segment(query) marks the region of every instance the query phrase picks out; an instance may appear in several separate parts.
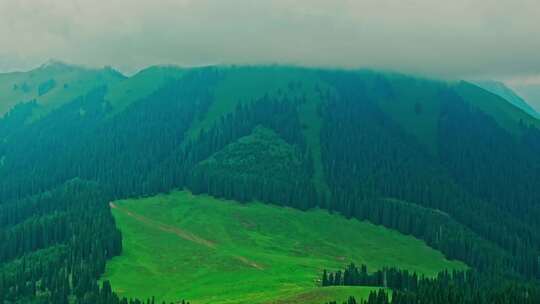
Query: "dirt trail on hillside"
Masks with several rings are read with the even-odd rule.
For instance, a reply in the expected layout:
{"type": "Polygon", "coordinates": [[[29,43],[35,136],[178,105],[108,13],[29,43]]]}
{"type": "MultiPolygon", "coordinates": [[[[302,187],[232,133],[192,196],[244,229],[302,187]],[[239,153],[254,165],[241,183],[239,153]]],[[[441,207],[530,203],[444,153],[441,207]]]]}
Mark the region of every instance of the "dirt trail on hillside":
{"type": "MultiPolygon", "coordinates": [[[[164,224],[128,210],[117,205],[111,202],[109,204],[111,208],[116,209],[124,213],[140,222],[152,227],[156,228],[162,231],[174,234],[181,238],[185,240],[190,241],[211,249],[216,249],[217,245],[213,242],[202,238],[192,233],[176,227],[164,224]]],[[[233,255],[232,258],[236,259],[244,264],[257,269],[261,270],[265,269],[261,265],[242,256],[233,255]]]]}
{"type": "Polygon", "coordinates": [[[141,215],[135,213],[119,206],[111,202],[110,207],[121,211],[141,222],[153,227],[157,228],[163,231],[175,234],[181,238],[198,244],[210,248],[215,249],[216,245],[212,242],[199,237],[191,233],[173,226],[163,224],[150,219],[141,215]]]}

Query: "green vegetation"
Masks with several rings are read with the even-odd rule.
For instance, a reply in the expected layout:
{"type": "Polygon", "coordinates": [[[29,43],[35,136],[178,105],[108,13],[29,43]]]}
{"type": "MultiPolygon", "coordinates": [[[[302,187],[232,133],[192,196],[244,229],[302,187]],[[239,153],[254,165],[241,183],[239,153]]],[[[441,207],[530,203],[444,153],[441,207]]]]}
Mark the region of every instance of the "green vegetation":
{"type": "Polygon", "coordinates": [[[119,73],[109,68],[101,69],[93,69],[66,64],[58,62],[52,62],[26,73],[19,72],[4,74],[0,74],[0,116],[1,117],[19,103],[35,100],[39,106],[34,109],[29,121],[35,121],[63,105],[72,101],[78,97],[86,95],[91,91],[100,87],[113,85],[126,78],[119,73]]]}
{"type": "Polygon", "coordinates": [[[235,67],[219,69],[223,76],[223,80],[215,87],[214,101],[202,119],[194,120],[192,125],[187,135],[188,140],[184,144],[196,139],[201,132],[208,131],[211,127],[215,127],[222,118],[233,113],[238,106],[249,104],[260,98],[285,99],[292,103],[300,103],[299,116],[302,129],[313,166],[313,172],[312,180],[318,191],[327,198],[329,197],[329,189],[325,179],[322,162],[320,135],[322,120],[320,113],[324,98],[323,93],[330,94],[331,89],[319,76],[317,70],[311,70],[289,67],[235,67]]]}
{"type": "Polygon", "coordinates": [[[112,115],[116,114],[121,112],[134,102],[145,98],[164,86],[171,81],[180,79],[184,74],[184,70],[180,68],[172,66],[157,66],[146,69],[123,81],[111,87],[104,99],[111,103],[113,110],[112,115]]]}
{"type": "Polygon", "coordinates": [[[238,105],[249,103],[264,96],[273,97],[282,97],[284,92],[288,91],[289,85],[293,82],[303,82],[307,81],[312,82],[317,79],[315,72],[303,69],[286,67],[234,67],[226,68],[217,68],[224,77],[216,87],[213,94],[214,100],[207,113],[201,120],[195,121],[188,133],[188,138],[195,139],[201,131],[207,130],[215,124],[221,118],[234,111],[238,105]]]}
{"type": "Polygon", "coordinates": [[[391,75],[390,81],[393,93],[392,98],[379,98],[378,101],[382,110],[386,112],[391,118],[408,132],[416,137],[432,154],[436,155],[437,151],[438,129],[439,118],[441,109],[441,102],[437,96],[443,84],[432,81],[397,75],[391,75]]]}
{"type": "Polygon", "coordinates": [[[52,190],[21,200],[0,204],[0,303],[50,303],[58,304],[81,303],[105,303],[97,301],[97,297],[112,300],[110,290],[100,295],[100,289],[96,283],[99,276],[105,269],[106,260],[121,253],[122,239],[120,232],[115,226],[115,222],[103,193],[96,183],[74,179],[52,190]]]}
{"type": "Polygon", "coordinates": [[[281,299],[271,301],[271,303],[280,304],[320,304],[332,301],[336,301],[339,303],[346,302],[351,296],[357,299],[367,299],[370,293],[370,292],[377,291],[381,288],[375,287],[351,286],[329,286],[331,287],[317,288],[288,297],[281,299]]]}
{"type": "Polygon", "coordinates": [[[304,180],[307,178],[303,170],[303,165],[301,157],[295,147],[289,144],[282,139],[272,130],[260,126],[255,128],[251,134],[241,138],[235,142],[230,144],[223,149],[197,165],[194,170],[195,174],[199,171],[204,172],[208,172],[223,179],[228,176],[229,178],[236,177],[244,179],[262,179],[285,183],[291,183],[291,178],[295,180],[304,180]]]}
{"type": "MultiPolygon", "coordinates": [[[[366,265],[357,266],[351,263],[346,269],[335,272],[324,271],[321,278],[322,286],[368,286],[372,288],[377,285],[386,289],[372,290],[366,300],[357,300],[353,297],[341,303],[354,304],[358,303],[367,304],[402,304],[421,303],[444,304],[469,303],[480,304],[507,303],[523,303],[531,304],[536,303],[535,298],[540,295],[537,290],[528,286],[507,285],[499,289],[481,288],[494,278],[485,278],[470,270],[465,271],[441,272],[435,277],[427,277],[395,268],[386,268],[373,273],[369,273],[366,265]],[[387,289],[391,290],[390,294],[387,289]]],[[[327,304],[337,304],[335,300],[327,304]]]]}
{"type": "Polygon", "coordinates": [[[448,261],[439,253],[418,240],[366,222],[351,220],[319,210],[305,212],[255,203],[244,205],[230,201],[219,200],[205,195],[197,196],[184,191],[149,198],[114,202],[113,214],[123,234],[123,254],[109,261],[104,279],[110,280],[116,291],[121,295],[144,297],[156,295],[158,299],[172,300],[185,297],[194,303],[262,303],[270,300],[311,298],[319,300],[329,297],[366,294],[370,290],[328,289],[329,295],[323,296],[318,279],[324,268],[338,269],[349,262],[365,263],[374,269],[394,265],[431,276],[443,269],[461,269],[465,267],[462,263],[448,261]]]}
{"type": "Polygon", "coordinates": [[[330,190],[327,184],[323,166],[320,137],[323,122],[321,115],[322,108],[324,105],[324,97],[322,94],[323,90],[330,94],[331,90],[328,86],[321,82],[312,81],[308,86],[304,85],[300,87],[305,91],[303,97],[304,99],[299,108],[299,117],[302,130],[310,155],[313,167],[313,171],[312,180],[315,187],[320,193],[324,200],[328,200],[330,196],[330,190]]]}
{"type": "MultiPolygon", "coordinates": [[[[283,67],[211,67],[187,69],[155,66],[127,79],[110,69],[94,70],[54,63],[29,72],[0,75],[0,107],[7,112],[0,121],[0,265],[8,275],[0,277],[0,304],[5,294],[9,303],[24,303],[33,298],[43,303],[86,304],[122,304],[105,279],[100,290],[95,284],[109,258],[123,254],[112,265],[130,262],[125,271],[108,272],[115,282],[132,281],[135,291],[162,296],[190,285],[185,294],[171,296],[211,300],[212,296],[230,297],[227,301],[268,298],[268,294],[254,291],[288,283],[274,296],[284,301],[320,295],[316,280],[321,268],[342,268],[347,262],[367,263],[372,270],[387,264],[426,272],[442,268],[410,249],[414,241],[428,251],[438,250],[450,260],[461,260],[473,269],[483,288],[506,294],[505,284],[518,283],[507,299],[510,304],[521,288],[536,284],[540,278],[540,205],[540,133],[537,121],[499,97],[467,83],[450,84],[378,72],[326,70],[283,67]],[[135,228],[126,230],[124,243],[130,246],[121,252],[119,235],[107,204],[122,198],[152,197],[178,188],[240,202],[256,201],[295,209],[279,209],[258,204],[210,203],[203,212],[198,209],[213,198],[195,196],[196,208],[158,208],[153,205],[157,198],[125,203],[127,209],[141,207],[144,225],[135,219],[117,214],[120,226],[131,221],[135,228]],[[47,204],[35,203],[31,197],[49,198],[49,192],[75,177],[89,181],[97,190],[88,192],[90,208],[83,208],[76,188],[62,198],[46,199],[47,204]],[[164,265],[147,262],[171,254],[179,259],[164,265]],[[152,289],[151,281],[160,280],[167,291],[152,289]],[[361,234],[372,230],[358,221],[369,220],[378,233],[361,234]],[[39,269],[29,269],[25,261],[39,259],[39,269]],[[267,275],[251,285],[239,279],[255,280],[262,273],[267,275]],[[189,271],[180,275],[174,268],[182,266],[189,271]],[[96,236],[117,235],[113,242],[107,237],[96,240],[96,236]],[[231,212],[244,218],[230,221],[231,212]],[[154,245],[153,250],[135,246],[154,245]],[[58,252],[72,256],[67,261],[58,252]],[[328,208],[335,216],[320,211],[328,208]],[[66,206],[79,206],[75,212],[66,206]]],[[[466,283],[473,290],[480,286],[466,283]]]]}

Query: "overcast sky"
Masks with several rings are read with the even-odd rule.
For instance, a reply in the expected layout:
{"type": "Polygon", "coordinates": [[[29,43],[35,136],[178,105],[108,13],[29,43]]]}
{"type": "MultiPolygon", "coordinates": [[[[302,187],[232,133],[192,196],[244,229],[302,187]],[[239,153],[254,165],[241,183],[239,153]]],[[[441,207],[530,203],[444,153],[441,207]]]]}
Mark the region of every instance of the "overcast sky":
{"type": "Polygon", "coordinates": [[[0,0],[0,71],[17,70],[32,68],[52,58],[74,63],[95,66],[110,65],[126,73],[132,73],[147,66],[157,64],[175,64],[184,65],[273,63],[354,68],[365,67],[446,77],[486,77],[516,81],[540,81],[540,2],[536,0],[299,0],[248,1],[244,0],[0,0]]]}

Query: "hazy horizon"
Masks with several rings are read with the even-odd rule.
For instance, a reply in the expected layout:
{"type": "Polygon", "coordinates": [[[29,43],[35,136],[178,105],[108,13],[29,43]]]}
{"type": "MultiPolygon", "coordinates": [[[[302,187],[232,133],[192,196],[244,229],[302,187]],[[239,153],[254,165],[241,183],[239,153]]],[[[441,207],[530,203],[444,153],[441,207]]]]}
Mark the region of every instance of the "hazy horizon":
{"type": "Polygon", "coordinates": [[[367,68],[445,78],[490,78],[515,84],[526,83],[540,83],[540,41],[537,18],[540,13],[540,5],[535,1],[504,2],[493,0],[469,1],[463,0],[441,3],[425,0],[403,2],[366,0],[358,1],[297,1],[293,3],[285,0],[253,2],[245,0],[219,1],[166,0],[150,1],[113,0],[108,2],[47,0],[5,0],[0,5],[0,32],[3,46],[0,50],[0,72],[32,69],[52,58],[70,63],[96,67],[111,66],[128,75],[149,66],[163,64],[190,66],[221,64],[273,64],[344,68],[367,68]]]}

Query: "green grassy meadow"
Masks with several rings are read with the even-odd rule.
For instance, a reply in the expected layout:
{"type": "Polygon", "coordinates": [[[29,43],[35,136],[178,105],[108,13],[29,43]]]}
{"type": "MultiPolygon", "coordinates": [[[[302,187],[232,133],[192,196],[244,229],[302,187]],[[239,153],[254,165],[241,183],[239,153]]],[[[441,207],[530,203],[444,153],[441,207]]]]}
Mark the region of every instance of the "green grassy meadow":
{"type": "Polygon", "coordinates": [[[341,287],[319,288],[319,278],[323,269],[340,269],[350,262],[365,263],[372,270],[386,266],[396,266],[432,276],[444,268],[452,269],[465,268],[463,263],[446,260],[442,254],[432,249],[419,240],[369,223],[352,220],[320,210],[306,212],[258,203],[242,204],[202,195],[196,196],[184,190],[148,198],[123,200],[114,203],[112,212],[123,235],[124,254],[109,261],[104,279],[108,279],[120,296],[148,297],[154,295],[160,300],[174,301],[180,299],[186,299],[194,303],[318,303],[333,299],[344,299],[351,294],[362,298],[372,289],[363,287],[341,287]]]}

